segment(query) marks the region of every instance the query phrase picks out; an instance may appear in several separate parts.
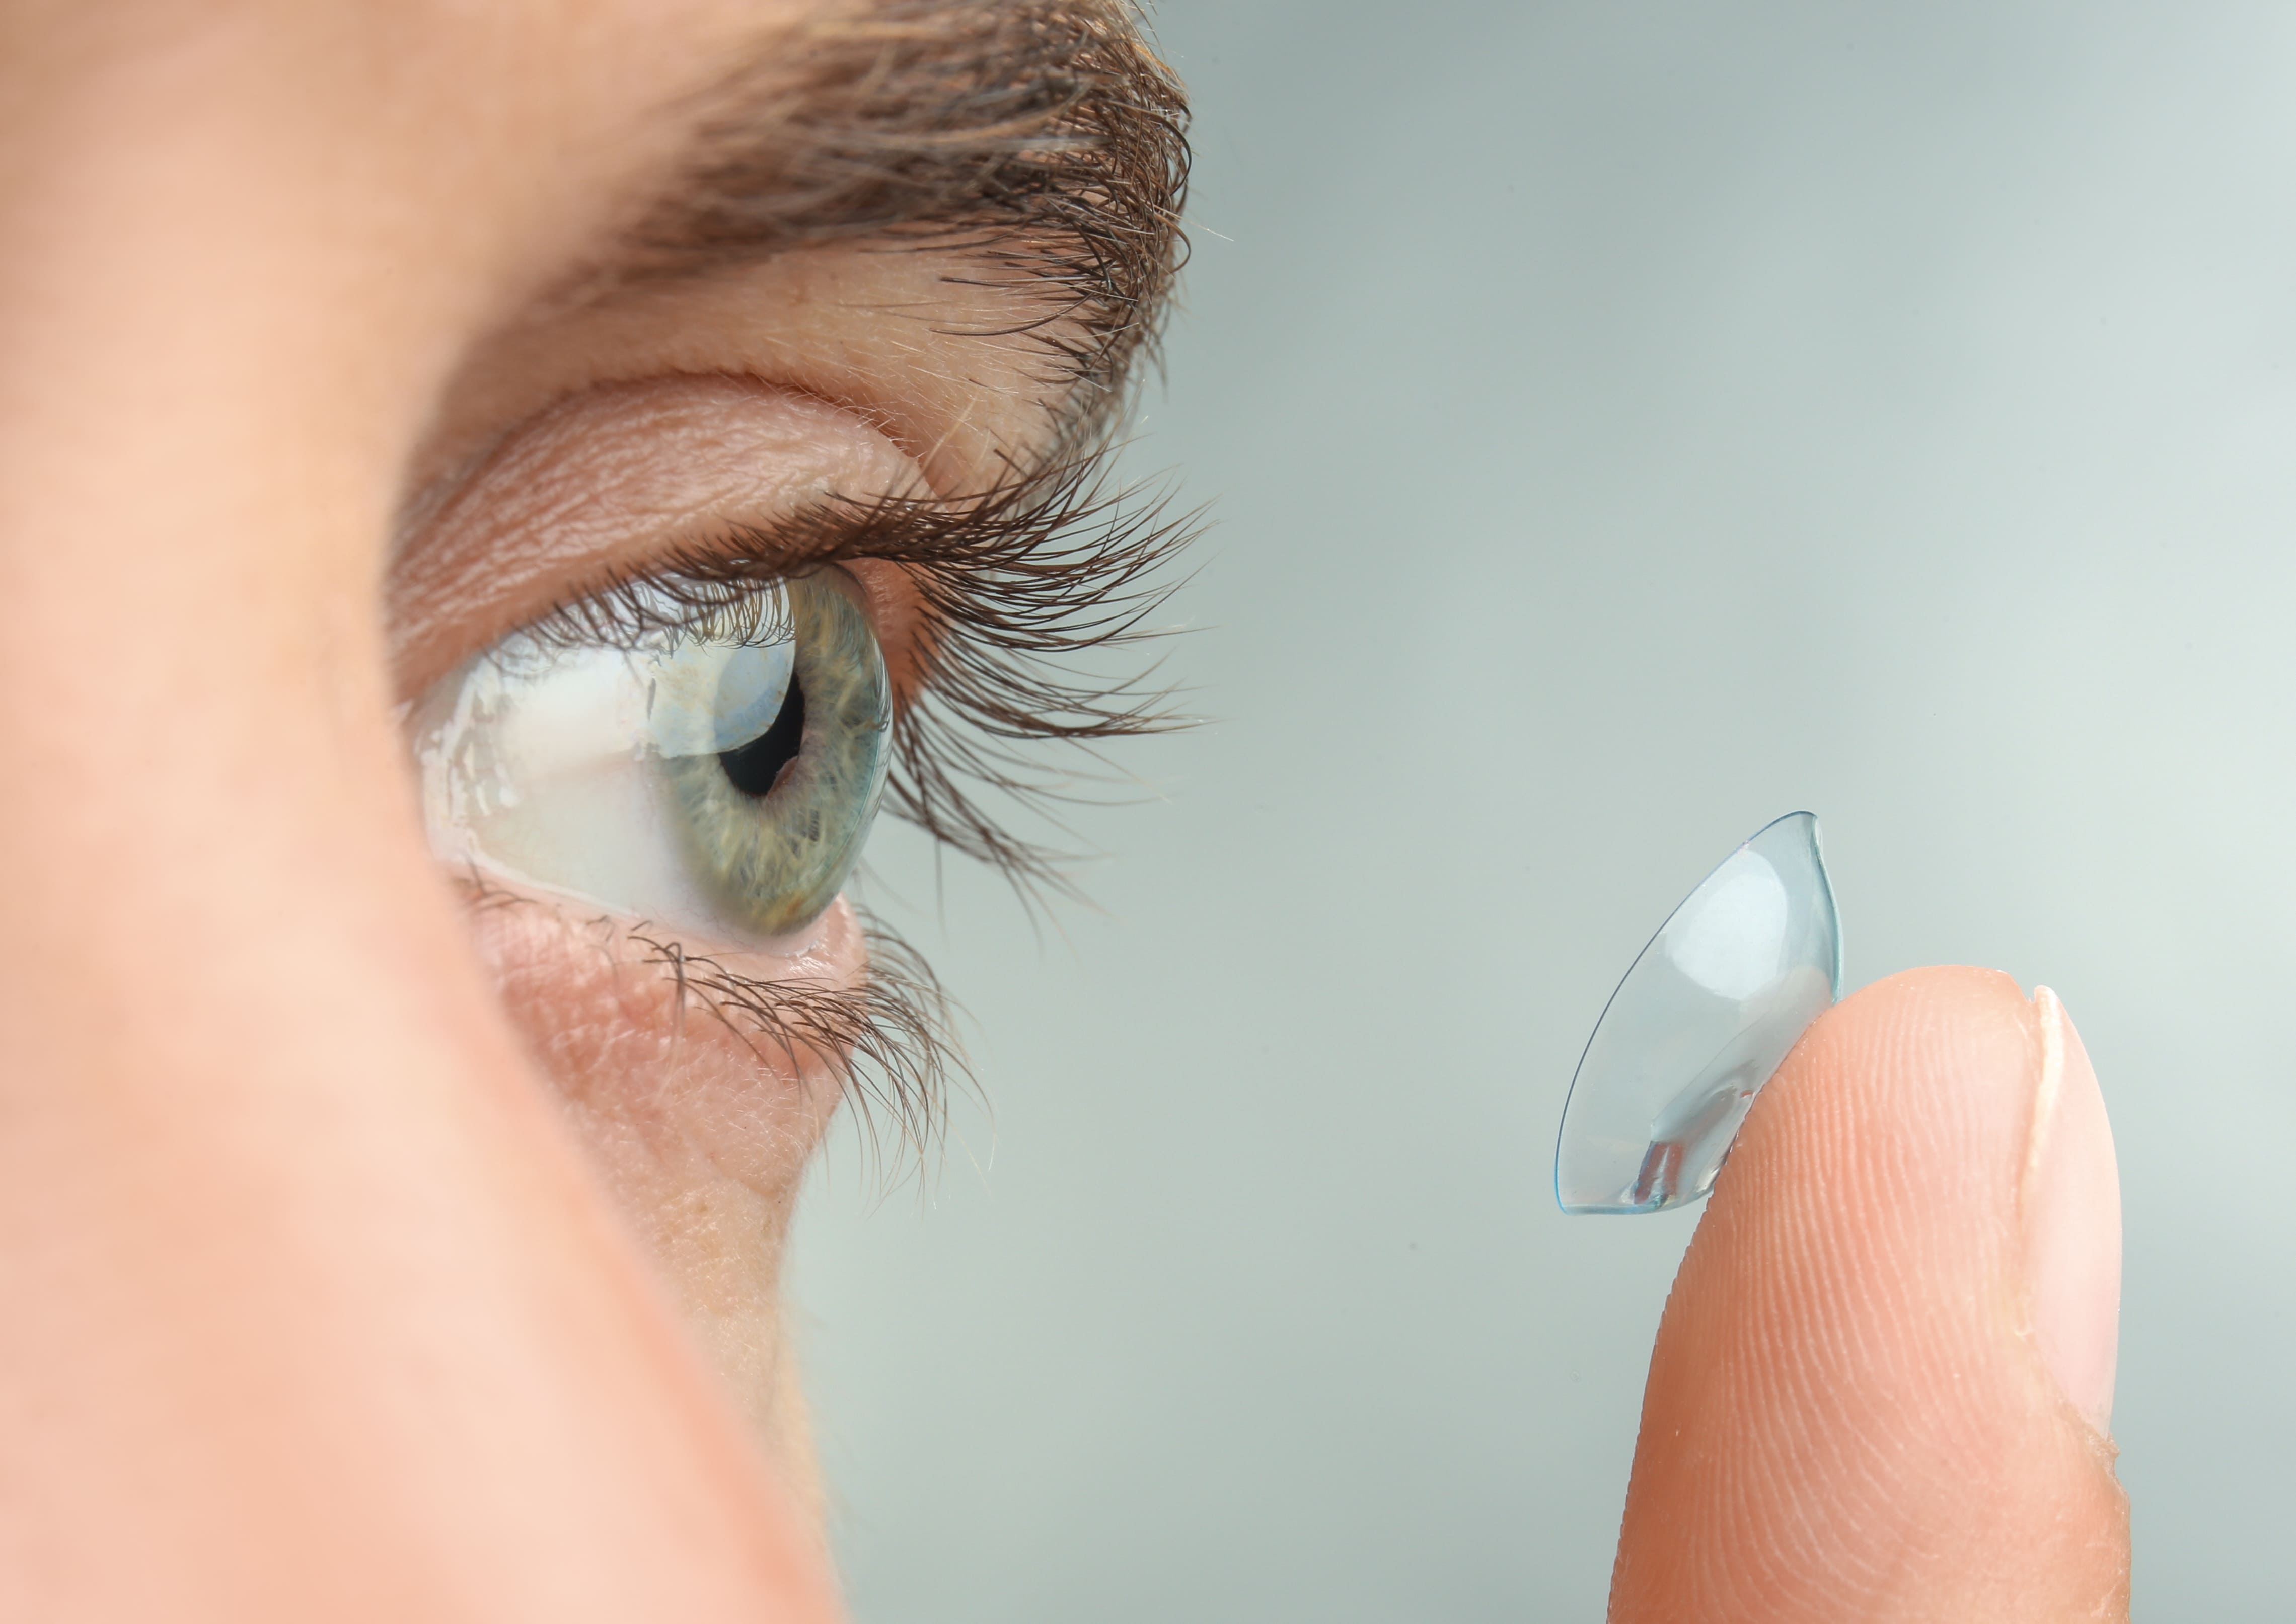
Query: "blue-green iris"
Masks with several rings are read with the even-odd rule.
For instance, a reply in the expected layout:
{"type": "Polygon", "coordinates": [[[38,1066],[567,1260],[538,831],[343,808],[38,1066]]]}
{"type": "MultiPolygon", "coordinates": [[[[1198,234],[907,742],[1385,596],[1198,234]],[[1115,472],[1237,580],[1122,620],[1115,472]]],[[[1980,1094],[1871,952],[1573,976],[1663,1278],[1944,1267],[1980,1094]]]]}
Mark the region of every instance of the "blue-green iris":
{"type": "Polygon", "coordinates": [[[787,633],[787,645],[763,644],[758,657],[722,661],[707,749],[661,756],[693,876],[731,920],[764,936],[782,935],[815,919],[836,896],[859,856],[885,779],[890,718],[890,689],[882,652],[853,583],[840,572],[824,569],[785,583],[785,620],[768,631],[787,633]],[[754,677],[767,653],[782,655],[769,665],[783,679],[777,704],[754,677]]]}

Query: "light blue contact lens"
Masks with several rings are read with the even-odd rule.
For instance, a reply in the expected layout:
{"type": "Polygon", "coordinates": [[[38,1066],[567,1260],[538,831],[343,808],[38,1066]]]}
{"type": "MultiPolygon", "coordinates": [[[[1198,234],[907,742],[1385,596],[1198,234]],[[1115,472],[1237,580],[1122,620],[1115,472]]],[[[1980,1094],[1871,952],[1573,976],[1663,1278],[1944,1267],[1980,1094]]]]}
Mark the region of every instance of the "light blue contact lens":
{"type": "Polygon", "coordinates": [[[1841,932],[1813,813],[1797,811],[1767,825],[1717,868],[1677,909],[1631,966],[1601,1016],[1572,1081],[1556,1152],[1555,1187],[1559,1204],[1572,1214],[1654,1212],[1694,1201],[1708,1194],[1755,1097],[1813,1020],[1840,996],[1841,932]]]}

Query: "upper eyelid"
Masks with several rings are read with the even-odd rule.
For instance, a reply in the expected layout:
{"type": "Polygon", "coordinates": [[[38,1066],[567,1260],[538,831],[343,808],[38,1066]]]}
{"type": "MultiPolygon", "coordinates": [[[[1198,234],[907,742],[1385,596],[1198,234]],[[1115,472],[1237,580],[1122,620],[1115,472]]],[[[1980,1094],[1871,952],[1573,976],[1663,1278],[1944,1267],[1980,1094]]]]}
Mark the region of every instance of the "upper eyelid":
{"type": "MultiPolygon", "coordinates": [[[[495,333],[467,355],[410,468],[408,513],[426,519],[525,428],[594,393],[684,379],[734,383],[795,398],[849,417],[898,450],[944,494],[995,481],[1001,459],[1014,446],[1075,446],[1077,379],[1046,373],[1037,343],[983,338],[1009,306],[1010,291],[967,281],[964,259],[915,249],[878,255],[853,248],[803,249],[694,280],[645,284],[495,333]]],[[[1111,381],[1081,391],[1112,407],[1119,394],[1111,381]]]]}
{"type": "Polygon", "coordinates": [[[916,445],[892,412],[863,402],[838,399],[802,385],[735,368],[696,371],[667,368],[627,377],[615,376],[568,385],[544,397],[513,420],[475,436],[466,425],[459,433],[451,457],[437,445],[427,446],[417,460],[422,470],[401,504],[394,527],[393,555],[403,554],[426,529],[472,492],[520,440],[539,426],[590,398],[633,394],[666,386],[727,386],[808,405],[848,419],[882,439],[910,465],[922,488],[933,488],[927,449],[916,445]]]}
{"type": "MultiPolygon", "coordinates": [[[[822,401],[739,377],[674,375],[585,390],[524,420],[441,495],[433,495],[394,555],[385,604],[401,697],[422,690],[466,658],[515,631],[619,582],[661,571],[695,538],[741,529],[763,541],[833,487],[906,490],[922,484],[918,466],[865,420],[822,401]]],[[[795,538],[773,563],[791,569],[805,564],[795,538]]]]}
{"type": "Polygon", "coordinates": [[[714,546],[703,541],[681,548],[674,559],[572,596],[520,629],[518,634],[568,642],[635,649],[652,637],[700,632],[729,609],[738,612],[767,586],[818,567],[839,568],[852,581],[888,666],[895,710],[906,710],[928,675],[933,632],[899,602],[914,595],[892,590],[866,567],[883,561],[864,552],[842,551],[816,541],[813,547],[776,546],[747,530],[714,546]]]}
{"type": "Polygon", "coordinates": [[[1061,551],[1062,535],[1105,510],[1098,501],[1083,496],[1114,453],[1105,445],[1066,465],[1014,476],[1006,485],[964,501],[830,496],[771,524],[715,526],[656,555],[642,568],[591,578],[521,630],[600,645],[632,645],[651,636],[692,629],[765,585],[814,568],[841,567],[857,575],[873,564],[893,572],[906,591],[889,592],[884,575],[873,574],[858,584],[893,675],[896,708],[906,713],[931,684],[936,653],[944,642],[998,617],[993,606],[1013,598],[981,574],[1028,570],[1036,608],[1000,628],[1014,652],[1054,655],[1124,636],[1125,593],[1078,592],[1066,607],[1079,612],[1098,605],[1110,611],[1086,636],[1062,631],[1046,613],[1063,575],[1116,589],[1138,573],[1088,549],[1061,551]]]}

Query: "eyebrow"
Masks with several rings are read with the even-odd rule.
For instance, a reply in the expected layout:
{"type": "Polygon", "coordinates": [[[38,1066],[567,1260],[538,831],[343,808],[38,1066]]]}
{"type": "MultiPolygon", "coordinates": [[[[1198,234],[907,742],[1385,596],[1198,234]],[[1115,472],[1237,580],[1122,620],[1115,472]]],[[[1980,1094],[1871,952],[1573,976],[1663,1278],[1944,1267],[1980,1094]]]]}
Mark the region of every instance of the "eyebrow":
{"type": "Polygon", "coordinates": [[[692,142],[673,179],[628,236],[616,281],[693,277],[800,248],[845,241],[938,251],[959,261],[947,282],[1010,293],[1015,308],[1008,326],[963,330],[980,337],[1024,336],[1040,346],[1066,398],[1059,453],[1070,454],[1100,436],[1119,410],[1136,361],[1153,347],[1187,244],[1178,224],[1188,178],[1187,104],[1181,85],[1148,45],[1128,0],[845,0],[756,50],[685,111],[692,142]]]}

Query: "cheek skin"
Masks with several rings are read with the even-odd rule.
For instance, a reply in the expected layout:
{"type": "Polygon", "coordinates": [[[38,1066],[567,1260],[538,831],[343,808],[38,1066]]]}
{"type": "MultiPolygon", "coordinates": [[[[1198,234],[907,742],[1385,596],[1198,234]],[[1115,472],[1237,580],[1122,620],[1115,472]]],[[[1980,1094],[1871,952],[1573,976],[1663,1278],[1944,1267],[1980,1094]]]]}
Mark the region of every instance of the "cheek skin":
{"type": "MultiPolygon", "coordinates": [[[[841,1087],[841,1060],[790,1047],[679,978],[632,926],[582,915],[553,902],[489,891],[471,910],[472,934],[520,1036],[556,1090],[568,1122],[623,1216],[652,1253],[681,1317],[793,1483],[817,1498],[817,1478],[779,1298],[780,1270],[792,1212],[808,1163],[835,1111],[841,1087]]],[[[825,915],[810,949],[795,959],[726,953],[714,962],[744,977],[857,989],[865,970],[864,934],[842,898],[825,915]]]]}

